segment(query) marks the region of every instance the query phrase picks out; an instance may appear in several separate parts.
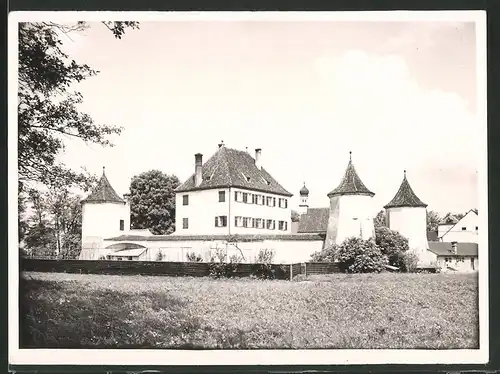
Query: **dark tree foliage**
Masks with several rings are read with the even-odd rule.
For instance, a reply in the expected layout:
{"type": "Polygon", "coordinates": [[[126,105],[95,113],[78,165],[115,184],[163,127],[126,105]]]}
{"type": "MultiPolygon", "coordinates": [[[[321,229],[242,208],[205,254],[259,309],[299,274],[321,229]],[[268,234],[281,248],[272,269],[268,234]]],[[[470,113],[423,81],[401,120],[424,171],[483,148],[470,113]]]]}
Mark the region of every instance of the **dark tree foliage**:
{"type": "Polygon", "coordinates": [[[383,226],[387,226],[386,220],[386,216],[384,211],[382,210],[378,212],[378,213],[374,219],[374,224],[375,228],[383,226]]]}
{"type": "Polygon", "coordinates": [[[157,170],[152,170],[133,177],[131,182],[130,189],[131,225],[132,229],[148,229],[154,234],[163,235],[172,233],[175,229],[175,195],[174,191],[180,184],[179,179],[173,175],[169,175],[157,170]]]}
{"type": "Polygon", "coordinates": [[[298,212],[294,210],[291,210],[291,221],[294,222],[298,222],[300,220],[300,216],[298,212]]]}
{"type": "MultiPolygon", "coordinates": [[[[18,166],[20,182],[39,182],[47,185],[53,179],[68,185],[85,183],[85,175],[70,170],[56,160],[57,156],[64,148],[64,140],[68,138],[78,138],[85,142],[108,146],[112,145],[107,137],[121,132],[121,128],[109,125],[96,124],[89,115],[80,111],[78,107],[83,99],[81,94],[73,89],[73,85],[99,73],[85,64],[79,64],[62,51],[62,36],[90,27],[83,21],[71,26],[47,22],[37,22],[33,23],[20,23],[18,33],[19,37],[18,100],[18,166]]],[[[137,22],[102,22],[117,38],[121,38],[127,27],[138,28],[137,22]]]]}
{"type": "Polygon", "coordinates": [[[398,232],[383,226],[375,227],[375,241],[384,256],[385,255],[388,259],[388,264],[399,268],[406,271],[405,258],[405,253],[409,250],[408,239],[403,236],[398,232]]]}
{"type": "Polygon", "coordinates": [[[432,211],[427,211],[427,231],[438,231],[438,226],[441,219],[441,218],[437,212],[430,210],[432,211]]]}

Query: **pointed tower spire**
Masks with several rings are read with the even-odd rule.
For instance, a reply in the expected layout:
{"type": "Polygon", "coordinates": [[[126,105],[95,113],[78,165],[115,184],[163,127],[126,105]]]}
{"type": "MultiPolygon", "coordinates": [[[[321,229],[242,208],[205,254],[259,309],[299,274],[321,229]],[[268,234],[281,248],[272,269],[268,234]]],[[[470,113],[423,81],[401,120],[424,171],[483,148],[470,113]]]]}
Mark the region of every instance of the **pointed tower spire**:
{"type": "Polygon", "coordinates": [[[427,204],[423,203],[416,195],[412,189],[407,179],[406,170],[404,170],[404,177],[402,182],[398,191],[392,200],[384,207],[385,209],[389,208],[404,207],[427,207],[427,204]]]}
{"type": "Polygon", "coordinates": [[[328,197],[336,195],[363,195],[372,196],[376,195],[368,189],[361,180],[356,171],[354,166],[352,162],[352,153],[350,150],[349,155],[349,162],[346,169],[344,176],[341,182],[337,188],[328,193],[328,197]]]}
{"type": "Polygon", "coordinates": [[[116,203],[125,204],[125,202],[116,192],[111,185],[105,174],[105,166],[103,166],[103,173],[99,182],[96,187],[86,199],[82,200],[82,203],[92,202],[95,203],[116,203]]]}

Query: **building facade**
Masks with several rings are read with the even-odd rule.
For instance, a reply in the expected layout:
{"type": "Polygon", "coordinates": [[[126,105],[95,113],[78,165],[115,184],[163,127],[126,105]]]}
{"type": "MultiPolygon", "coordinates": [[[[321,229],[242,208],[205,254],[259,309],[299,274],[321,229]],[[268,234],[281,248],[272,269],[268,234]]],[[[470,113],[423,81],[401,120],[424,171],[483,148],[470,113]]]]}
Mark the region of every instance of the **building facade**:
{"type": "Polygon", "coordinates": [[[459,220],[453,225],[449,225],[446,231],[442,230],[440,237],[440,241],[445,242],[463,242],[478,243],[479,223],[478,211],[473,209],[468,212],[459,220]]]}
{"type": "Polygon", "coordinates": [[[174,235],[204,235],[287,234],[291,232],[291,214],[290,199],[293,195],[281,186],[263,167],[260,162],[261,149],[256,149],[254,158],[247,152],[228,148],[220,143],[218,151],[203,165],[201,154],[195,154],[195,171],[193,175],[176,189],[176,230],[174,235]]]}

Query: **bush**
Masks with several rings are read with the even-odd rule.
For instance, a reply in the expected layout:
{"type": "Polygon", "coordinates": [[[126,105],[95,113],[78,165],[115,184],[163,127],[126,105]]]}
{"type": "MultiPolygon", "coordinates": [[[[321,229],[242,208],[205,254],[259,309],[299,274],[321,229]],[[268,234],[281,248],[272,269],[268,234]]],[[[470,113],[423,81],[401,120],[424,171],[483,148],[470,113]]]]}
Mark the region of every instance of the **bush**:
{"type": "Polygon", "coordinates": [[[407,251],[402,254],[402,259],[403,265],[401,268],[402,271],[407,272],[415,272],[417,269],[418,261],[419,261],[418,257],[415,253],[411,251],[407,251]]]}
{"type": "Polygon", "coordinates": [[[272,263],[274,258],[275,252],[269,249],[260,249],[255,261],[255,266],[252,273],[252,276],[259,279],[275,279],[277,274],[275,269],[273,268],[272,263]]]}
{"type": "Polygon", "coordinates": [[[215,253],[211,254],[209,269],[209,273],[211,277],[218,278],[230,278],[238,268],[238,265],[241,261],[241,256],[235,255],[230,256],[228,260],[227,250],[216,248],[215,253]]]}
{"type": "Polygon", "coordinates": [[[399,233],[383,226],[375,228],[375,243],[380,249],[381,253],[387,257],[389,265],[397,267],[404,271],[408,271],[406,261],[412,259],[407,259],[406,252],[409,250],[408,239],[403,236],[399,233]]]}
{"type": "Polygon", "coordinates": [[[335,252],[335,259],[339,264],[340,271],[351,273],[359,273],[380,272],[384,270],[387,263],[387,258],[372,239],[364,240],[360,238],[353,237],[347,239],[340,245],[333,249],[335,252]]]}
{"type": "Polygon", "coordinates": [[[156,260],[157,261],[162,261],[164,257],[163,253],[161,250],[157,253],[156,260]]]}
{"type": "Polygon", "coordinates": [[[335,253],[337,249],[337,245],[333,245],[333,246],[325,248],[320,251],[314,252],[311,256],[311,261],[314,262],[335,262],[335,253]]]}
{"type": "Polygon", "coordinates": [[[194,253],[196,252],[190,252],[192,253],[187,253],[186,256],[188,262],[203,262],[203,259],[201,255],[194,253]]]}

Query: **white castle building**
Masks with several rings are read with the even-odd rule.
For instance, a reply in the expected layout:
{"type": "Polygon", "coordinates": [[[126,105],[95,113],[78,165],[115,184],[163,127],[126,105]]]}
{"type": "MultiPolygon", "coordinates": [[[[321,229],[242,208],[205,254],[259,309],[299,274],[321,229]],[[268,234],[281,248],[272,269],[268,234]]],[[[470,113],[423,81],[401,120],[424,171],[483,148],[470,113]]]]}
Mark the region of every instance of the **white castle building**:
{"type": "MultiPolygon", "coordinates": [[[[375,234],[372,199],[375,194],[364,185],[355,169],[351,155],[344,175],[338,186],[327,195],[330,201],[329,208],[308,208],[309,189],[304,184],[299,193],[299,209],[300,217],[297,233],[291,233],[291,214],[290,199],[293,195],[279,184],[263,166],[261,161],[262,149],[256,149],[254,158],[248,152],[228,148],[222,142],[215,153],[204,163],[202,154],[195,154],[195,169],[192,175],[176,189],[176,231],[169,235],[153,235],[147,230],[130,230],[130,206],[126,198],[121,198],[111,186],[104,171],[97,187],[82,203],[82,250],[79,259],[91,259],[187,261],[187,254],[195,252],[207,261],[215,250],[222,248],[233,254],[243,255],[243,261],[252,262],[262,248],[274,250],[276,263],[308,262],[312,253],[334,244],[339,244],[349,237],[373,238],[375,234]]],[[[399,232],[408,239],[410,248],[418,255],[420,264],[427,265],[438,260],[439,255],[432,251],[427,240],[426,217],[426,205],[414,193],[407,179],[405,171],[402,183],[394,198],[385,206],[387,226],[391,229],[399,232]]]]}

